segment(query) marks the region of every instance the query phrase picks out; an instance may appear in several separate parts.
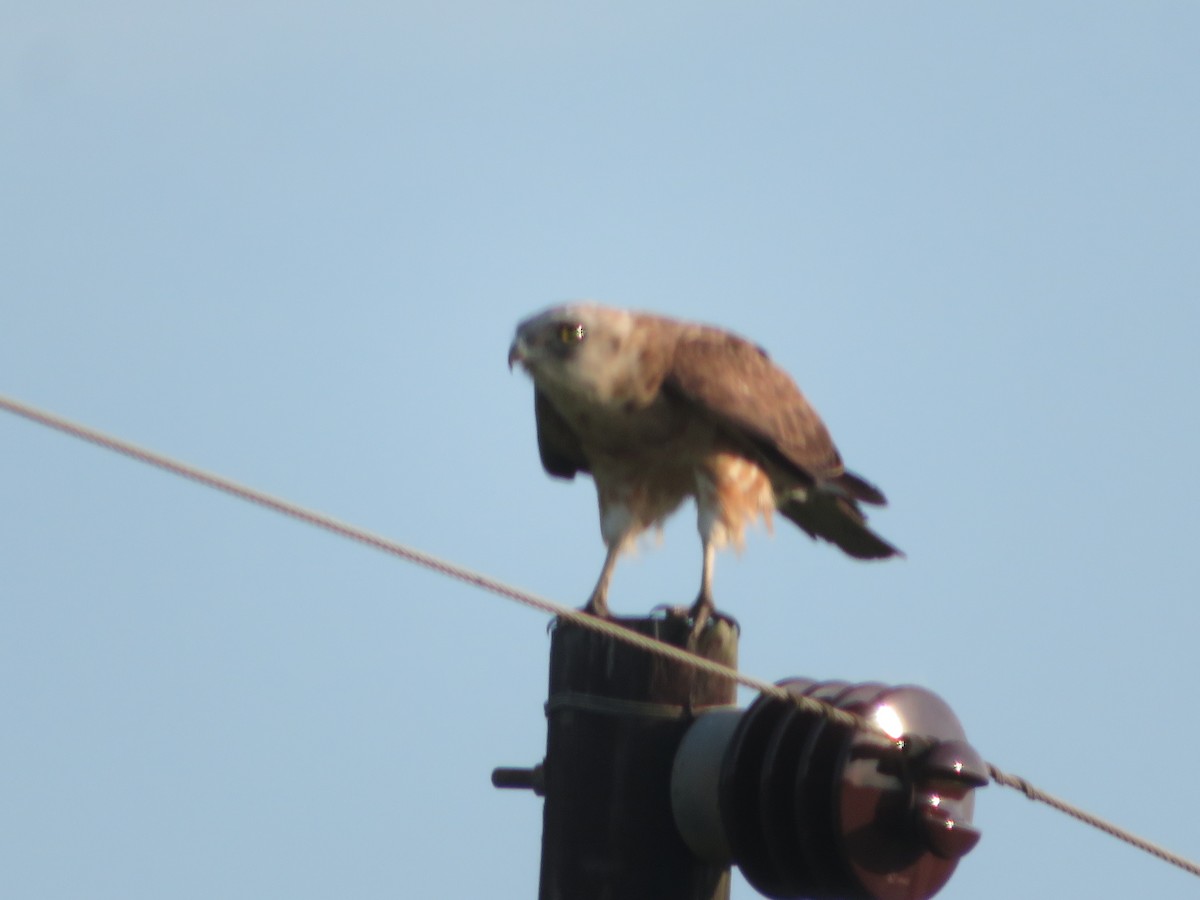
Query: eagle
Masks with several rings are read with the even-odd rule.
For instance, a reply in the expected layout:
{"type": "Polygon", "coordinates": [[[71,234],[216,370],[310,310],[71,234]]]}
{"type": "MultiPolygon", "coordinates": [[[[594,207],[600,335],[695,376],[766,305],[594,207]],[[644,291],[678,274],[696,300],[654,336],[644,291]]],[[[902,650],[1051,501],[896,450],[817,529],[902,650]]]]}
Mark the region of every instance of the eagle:
{"type": "Polygon", "coordinates": [[[589,303],[573,303],[549,308],[520,322],[509,350],[509,368],[519,363],[534,381],[534,407],[540,460],[547,474],[564,479],[590,473],[597,489],[601,533],[608,552],[584,611],[611,618],[607,600],[610,581],[619,555],[648,529],[658,528],[689,496],[695,500],[703,554],[699,595],[687,612],[697,637],[714,614],[713,577],[716,550],[729,543],[741,550],[746,528],[762,518],[769,529],[776,510],[813,538],[830,542],[852,557],[867,560],[896,556],[899,551],[867,526],[860,504],[885,505],[881,490],[846,469],[824,423],[789,376],[757,344],[717,327],[589,303]]]}

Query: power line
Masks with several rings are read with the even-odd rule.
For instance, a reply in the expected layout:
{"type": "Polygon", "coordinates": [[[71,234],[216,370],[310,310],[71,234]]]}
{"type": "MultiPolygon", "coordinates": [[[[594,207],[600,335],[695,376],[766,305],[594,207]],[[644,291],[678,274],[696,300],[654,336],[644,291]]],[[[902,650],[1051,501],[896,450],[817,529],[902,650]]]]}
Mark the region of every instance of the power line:
{"type": "MultiPolygon", "coordinates": [[[[337,519],[141,447],[137,445],[10,398],[0,394],[0,409],[44,426],[293,518],[515,601],[640,648],[739,684],[851,727],[879,731],[877,724],[813,698],[795,695],[776,685],[762,680],[571,607],[565,606],[337,519]]],[[[1009,774],[987,762],[990,777],[997,784],[1018,790],[1030,799],[1045,804],[1200,878],[1200,865],[1036,787],[1023,778],[1009,774]]]]}
{"type": "Polygon", "coordinates": [[[1172,852],[1154,843],[1036,787],[1023,778],[1007,773],[990,763],[986,763],[991,778],[997,784],[1018,790],[1031,800],[1043,803],[1083,823],[1108,834],[1193,875],[1200,877],[1200,864],[1172,852]]]}
{"type": "Polygon", "coordinates": [[[313,510],[182,462],[53,414],[0,395],[0,408],[37,423],[274,511],[392,555],[646,650],[741,684],[753,690],[782,700],[795,701],[811,712],[819,713],[850,727],[873,728],[872,724],[850,713],[806,697],[795,697],[780,687],[629,630],[613,622],[538,596],[490,577],[313,510]]]}

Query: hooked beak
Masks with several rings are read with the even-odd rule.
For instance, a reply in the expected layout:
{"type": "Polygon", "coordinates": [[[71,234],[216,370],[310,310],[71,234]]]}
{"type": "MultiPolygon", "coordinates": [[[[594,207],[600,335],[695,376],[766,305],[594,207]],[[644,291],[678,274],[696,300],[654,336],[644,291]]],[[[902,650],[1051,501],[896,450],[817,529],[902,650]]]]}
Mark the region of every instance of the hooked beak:
{"type": "Polygon", "coordinates": [[[525,361],[525,349],[520,337],[516,337],[510,347],[508,355],[508,366],[511,372],[515,363],[525,361]]]}

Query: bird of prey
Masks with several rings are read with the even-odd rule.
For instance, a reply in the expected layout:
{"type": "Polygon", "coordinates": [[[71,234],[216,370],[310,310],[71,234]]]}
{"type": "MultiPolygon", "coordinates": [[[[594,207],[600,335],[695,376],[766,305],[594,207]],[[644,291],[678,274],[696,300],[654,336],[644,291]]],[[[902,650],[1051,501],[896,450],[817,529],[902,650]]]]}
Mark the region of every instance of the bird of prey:
{"type": "Polygon", "coordinates": [[[769,528],[776,510],[812,537],[827,540],[856,559],[884,559],[900,552],[868,528],[858,503],[884,505],[884,495],[870,483],[846,470],[825,426],[793,381],[759,346],[719,328],[588,303],[552,307],[520,322],[509,351],[509,367],[518,362],[534,380],[537,435],[542,465],[550,475],[572,480],[577,473],[591,474],[597,488],[601,531],[608,553],[585,611],[608,618],[607,592],[618,555],[646,530],[658,526],[689,497],[695,498],[703,553],[700,592],[690,611],[693,635],[700,635],[714,609],[712,581],[716,549],[729,542],[741,548],[746,527],[762,517],[769,528]]]}

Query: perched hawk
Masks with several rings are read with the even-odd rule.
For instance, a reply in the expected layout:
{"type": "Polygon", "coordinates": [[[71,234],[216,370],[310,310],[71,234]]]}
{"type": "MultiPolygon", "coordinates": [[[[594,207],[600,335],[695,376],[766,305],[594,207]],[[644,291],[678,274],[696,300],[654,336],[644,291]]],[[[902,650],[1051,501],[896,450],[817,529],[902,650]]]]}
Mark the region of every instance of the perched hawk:
{"type": "Polygon", "coordinates": [[[887,558],[899,551],[868,528],[858,502],[881,505],[887,501],[877,488],[846,470],[825,426],[792,380],[758,346],[718,328],[580,302],[552,308],[520,322],[509,352],[509,365],[519,362],[534,380],[538,443],[542,464],[550,475],[570,479],[580,472],[592,474],[598,493],[601,530],[608,552],[585,611],[608,617],[607,592],[618,554],[647,529],[660,525],[688,497],[695,497],[704,558],[699,596],[690,610],[695,635],[703,629],[713,611],[712,581],[715,551],[728,541],[740,548],[746,526],[763,517],[769,527],[776,509],[811,536],[829,541],[859,559],[887,558]]]}

